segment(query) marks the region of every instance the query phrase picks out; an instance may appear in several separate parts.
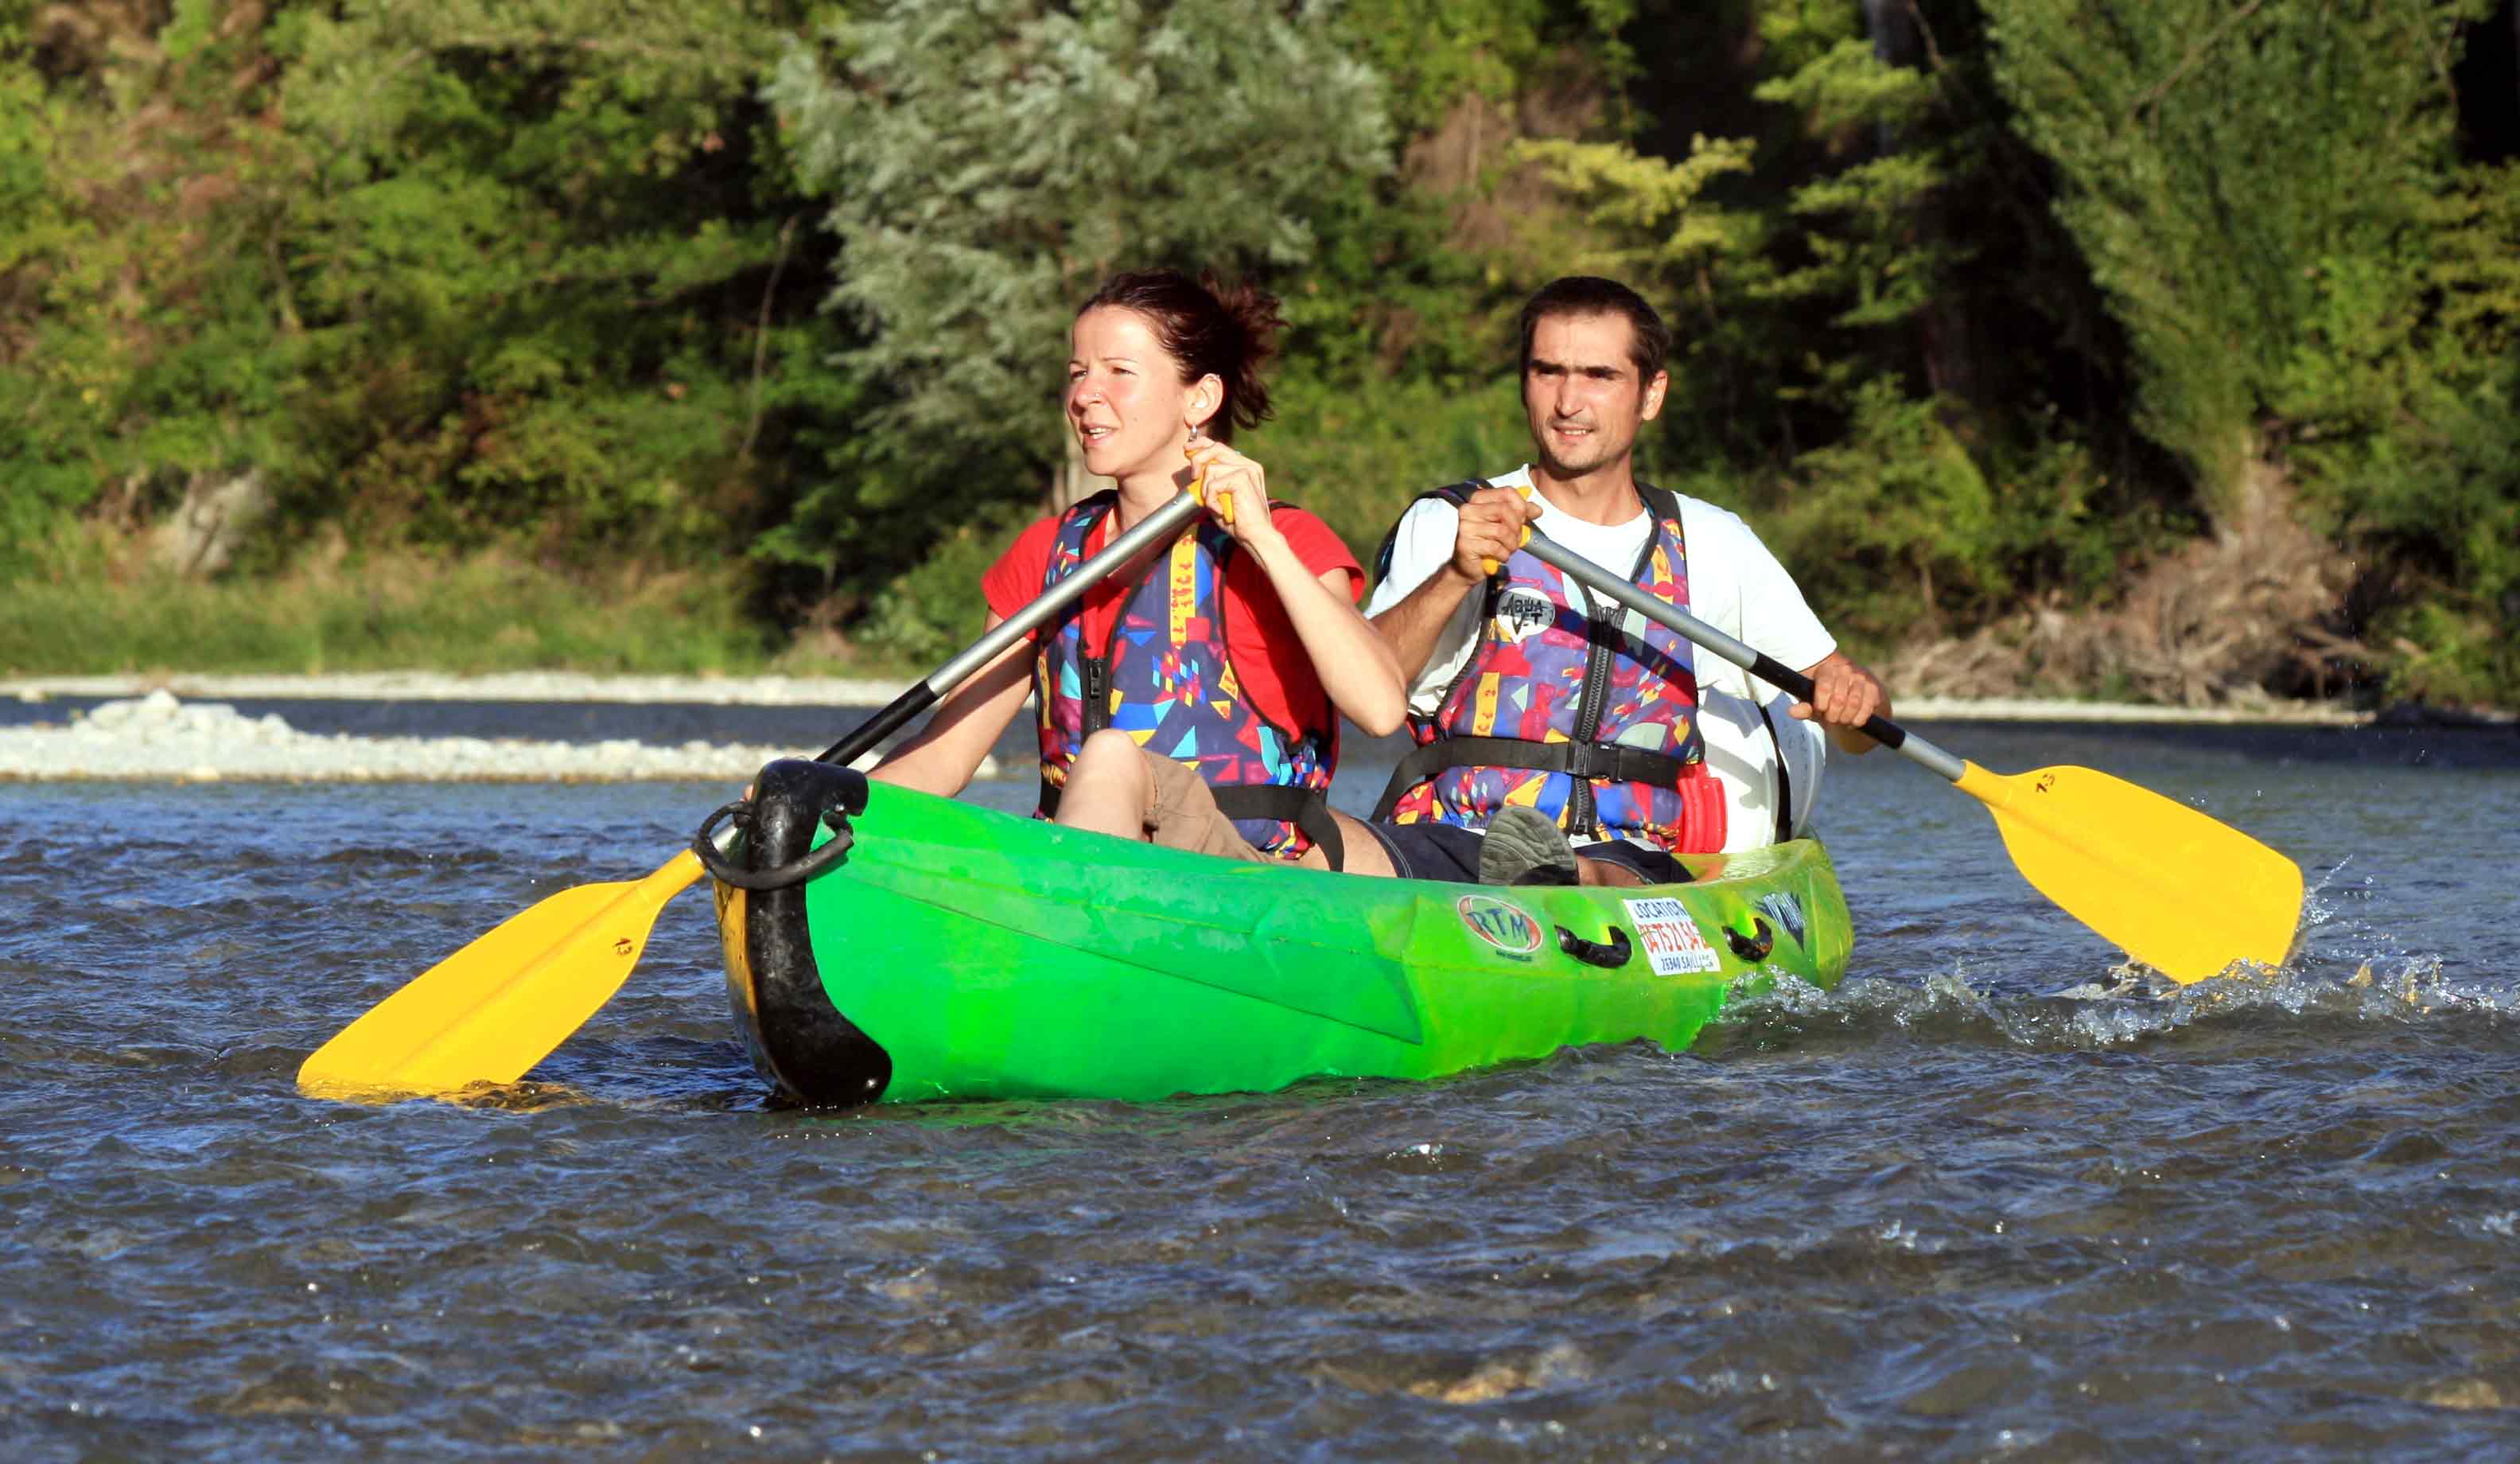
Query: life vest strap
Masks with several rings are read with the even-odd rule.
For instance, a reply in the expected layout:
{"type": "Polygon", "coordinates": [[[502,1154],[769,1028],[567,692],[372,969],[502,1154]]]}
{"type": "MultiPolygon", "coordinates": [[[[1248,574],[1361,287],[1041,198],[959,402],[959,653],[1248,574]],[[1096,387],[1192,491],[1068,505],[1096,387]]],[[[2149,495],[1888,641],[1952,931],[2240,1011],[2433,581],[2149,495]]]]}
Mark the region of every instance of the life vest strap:
{"type": "Polygon", "coordinates": [[[1793,838],[1792,784],[1788,758],[1781,744],[1781,740],[1764,703],[1757,703],[1757,708],[1762,723],[1770,738],[1772,748],[1776,755],[1776,844],[1782,845],[1793,838]]]}
{"type": "Polygon", "coordinates": [[[1458,767],[1496,767],[1567,774],[1581,779],[1642,784],[1678,790],[1690,765],[1669,755],[1624,745],[1571,742],[1553,743],[1489,736],[1443,737],[1418,748],[1399,761],[1372,816],[1375,820],[1389,820],[1402,796],[1443,771],[1458,767]]]}
{"type": "Polygon", "coordinates": [[[1344,840],[1331,814],[1326,795],[1322,790],[1274,785],[1211,786],[1211,793],[1221,813],[1234,820],[1257,819],[1289,822],[1310,842],[1322,848],[1331,871],[1344,869],[1344,840]]]}

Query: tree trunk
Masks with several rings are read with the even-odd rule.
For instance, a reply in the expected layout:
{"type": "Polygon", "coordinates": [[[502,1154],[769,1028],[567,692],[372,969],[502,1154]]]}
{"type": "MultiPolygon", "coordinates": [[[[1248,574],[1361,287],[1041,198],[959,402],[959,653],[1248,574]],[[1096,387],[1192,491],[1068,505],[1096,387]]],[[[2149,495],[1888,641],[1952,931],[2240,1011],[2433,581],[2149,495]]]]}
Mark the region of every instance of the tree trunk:
{"type": "MultiPolygon", "coordinates": [[[[1917,64],[1919,49],[1917,33],[1906,0],[1864,0],[1863,7],[1875,60],[1886,68],[1913,67],[1917,64]]],[[[1895,128],[1884,122],[1877,130],[1876,147],[1881,154],[1888,155],[1897,151],[1899,143],[1895,128]]]]}
{"type": "MultiPolygon", "coordinates": [[[[1955,294],[1949,281],[1940,281],[1918,320],[1918,345],[1930,389],[1979,409],[1989,406],[1979,360],[1982,353],[1964,297],[1955,294]]],[[[1863,9],[1875,59],[1885,67],[1917,68],[1926,60],[1912,0],[1864,0],[1863,9]]],[[[1950,233],[1945,214],[1947,205],[1939,189],[1918,202],[1914,227],[1919,242],[1929,248],[1943,241],[1950,233]]],[[[1896,128],[1884,122],[1877,130],[1876,149],[1883,156],[1895,153],[1903,143],[1896,128]]]]}

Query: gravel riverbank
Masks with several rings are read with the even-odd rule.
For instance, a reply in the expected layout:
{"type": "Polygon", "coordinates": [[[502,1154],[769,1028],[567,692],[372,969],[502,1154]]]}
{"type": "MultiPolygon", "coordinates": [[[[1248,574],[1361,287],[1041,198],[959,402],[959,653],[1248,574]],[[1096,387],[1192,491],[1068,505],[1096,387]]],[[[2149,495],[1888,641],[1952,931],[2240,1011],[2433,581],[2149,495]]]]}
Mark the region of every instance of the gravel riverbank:
{"type": "MultiPolygon", "coordinates": [[[[487,676],[388,672],[311,676],[54,677],[0,681],[0,697],[33,709],[53,703],[114,698],[0,729],[0,781],[95,779],[145,781],[576,781],[745,779],[773,757],[799,755],[798,747],[692,741],[668,747],[629,740],[575,741],[516,738],[326,735],[299,730],[280,710],[250,717],[218,700],[571,703],[858,708],[881,707],[905,690],[903,683],[831,678],[603,677],[571,673],[510,673],[487,676]]],[[[1944,702],[1915,700],[1898,706],[1902,721],[1964,720],[2354,725],[2371,721],[2369,715],[2318,708],[2209,710],[2058,702],[1944,702]]],[[[1001,775],[994,758],[979,775],[1001,775]]]]}
{"type": "Polygon", "coordinates": [[[690,778],[741,782],[773,757],[794,755],[792,749],[700,744],[664,749],[625,740],[583,743],[465,737],[357,737],[300,732],[276,713],[248,718],[223,703],[185,703],[161,689],[140,698],[108,702],[66,723],[0,728],[0,780],[252,781],[588,781],[690,778]]]}
{"type": "MultiPolygon", "coordinates": [[[[161,782],[575,781],[692,780],[741,784],[771,759],[803,755],[796,746],[695,741],[666,746],[627,739],[576,741],[467,736],[365,736],[304,732],[276,711],[250,716],[224,703],[187,702],[164,689],[65,712],[62,718],[0,728],[0,782],[90,780],[161,782]]],[[[1000,776],[993,757],[977,773],[983,779],[1000,776]]]]}

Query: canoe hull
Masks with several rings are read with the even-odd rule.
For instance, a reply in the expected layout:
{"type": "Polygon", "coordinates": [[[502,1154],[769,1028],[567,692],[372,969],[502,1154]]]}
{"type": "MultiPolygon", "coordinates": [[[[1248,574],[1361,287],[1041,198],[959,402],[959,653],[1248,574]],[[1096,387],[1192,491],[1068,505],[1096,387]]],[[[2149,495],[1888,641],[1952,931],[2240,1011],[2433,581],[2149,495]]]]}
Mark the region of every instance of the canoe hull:
{"type": "Polygon", "coordinates": [[[1645,1038],[1679,1051],[1732,999],[1785,975],[1825,987],[1842,975],[1851,944],[1846,907],[1824,849],[1813,842],[1692,861],[1699,883],[1644,890],[1513,889],[1373,880],[1181,853],[874,785],[858,817],[836,815],[854,775],[814,763],[780,762],[763,771],[750,856],[759,866],[785,863],[845,829],[854,842],[843,865],[797,889],[753,892],[716,886],[735,1021],[761,1070],[787,1095],[811,1105],[1058,1097],[1150,1100],[1181,1093],[1269,1090],[1319,1075],[1418,1079],[1550,1054],[1562,1046],[1645,1038]]]}

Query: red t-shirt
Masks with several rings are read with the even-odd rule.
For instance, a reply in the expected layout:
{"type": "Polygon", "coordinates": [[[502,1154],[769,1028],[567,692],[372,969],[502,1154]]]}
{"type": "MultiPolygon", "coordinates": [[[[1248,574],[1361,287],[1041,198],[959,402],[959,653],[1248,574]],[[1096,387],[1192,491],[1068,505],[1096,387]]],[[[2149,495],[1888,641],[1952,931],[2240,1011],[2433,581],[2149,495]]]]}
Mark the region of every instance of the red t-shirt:
{"type": "MultiPolygon", "coordinates": [[[[1282,730],[1333,725],[1330,703],[1275,588],[1253,555],[1238,552],[1228,562],[1223,594],[1227,648],[1239,685],[1253,709],[1282,730]]],[[[981,579],[988,608],[1003,619],[1039,596],[1061,514],[1053,514],[1028,526],[981,579]]],[[[1366,580],[1358,561],[1329,526],[1307,510],[1273,504],[1274,521],[1306,570],[1316,576],[1345,570],[1353,602],[1363,602],[1366,580]]],[[[1085,592],[1083,629],[1087,648],[1100,648],[1110,633],[1134,579],[1114,575],[1085,592]]],[[[1114,514],[1105,514],[1090,534],[1084,550],[1089,557],[1108,543],[1114,514]]]]}

